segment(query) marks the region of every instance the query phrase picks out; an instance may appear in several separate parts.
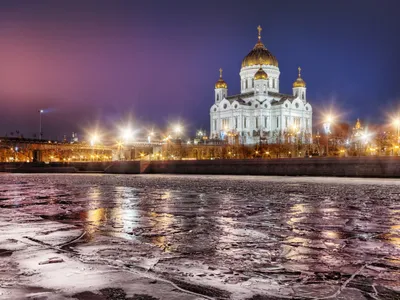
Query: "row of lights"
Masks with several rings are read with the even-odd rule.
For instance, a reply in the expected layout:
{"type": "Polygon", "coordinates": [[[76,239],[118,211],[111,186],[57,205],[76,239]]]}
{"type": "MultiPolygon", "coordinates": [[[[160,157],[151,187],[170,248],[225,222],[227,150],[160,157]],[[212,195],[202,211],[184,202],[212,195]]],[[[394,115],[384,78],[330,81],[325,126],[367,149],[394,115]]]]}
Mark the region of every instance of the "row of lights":
{"type": "MultiPolygon", "coordinates": [[[[135,132],[131,127],[127,127],[120,130],[120,135],[116,146],[121,147],[125,144],[123,143],[128,143],[133,141],[135,136],[135,132]]],[[[97,144],[101,143],[101,139],[100,135],[96,132],[91,135],[90,140],[90,145],[93,146],[97,144]]],[[[183,126],[179,124],[177,124],[173,126],[173,131],[178,138],[183,131],[183,126]]],[[[148,143],[151,143],[152,139],[153,138],[155,133],[152,131],[148,133],[147,139],[148,143]]],[[[169,135],[163,140],[166,140],[171,139],[171,135],[169,135]]]]}
{"type": "MultiPolygon", "coordinates": [[[[329,134],[331,134],[331,124],[334,122],[335,118],[331,115],[330,114],[326,116],[323,124],[325,132],[328,138],[329,134]]],[[[393,124],[396,128],[397,132],[397,143],[400,144],[400,117],[398,117],[392,119],[392,126],[393,124]]],[[[367,144],[372,134],[367,132],[363,132],[361,136],[361,138],[365,144],[367,144]]],[[[372,152],[374,152],[378,149],[370,147],[369,150],[372,152]]],[[[327,156],[329,152],[328,144],[327,142],[327,156]]],[[[397,145],[393,147],[396,149],[399,149],[399,145],[397,145]]],[[[351,142],[347,141],[346,143],[347,145],[351,142]]],[[[341,150],[342,153],[345,150],[341,150]]]]}

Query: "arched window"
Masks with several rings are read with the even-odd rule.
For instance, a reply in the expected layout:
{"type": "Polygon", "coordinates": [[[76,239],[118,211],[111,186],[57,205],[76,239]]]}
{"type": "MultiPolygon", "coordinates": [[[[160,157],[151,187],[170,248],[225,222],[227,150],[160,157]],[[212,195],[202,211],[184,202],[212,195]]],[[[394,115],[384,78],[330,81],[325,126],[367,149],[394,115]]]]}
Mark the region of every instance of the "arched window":
{"type": "Polygon", "coordinates": [[[303,91],[302,96],[303,101],[305,99],[305,95],[303,91]]]}
{"type": "Polygon", "coordinates": [[[254,77],[252,80],[252,88],[254,88],[254,77]]]}
{"type": "Polygon", "coordinates": [[[217,94],[217,101],[219,101],[219,94],[217,94]]]}
{"type": "Polygon", "coordinates": [[[266,90],[266,85],[264,83],[264,93],[266,93],[266,92],[267,88],[266,90]]]}
{"type": "Polygon", "coordinates": [[[275,90],[275,79],[273,79],[273,87],[275,90]]]}
{"type": "Polygon", "coordinates": [[[248,82],[249,81],[245,80],[245,87],[247,90],[248,86],[248,82]]]}

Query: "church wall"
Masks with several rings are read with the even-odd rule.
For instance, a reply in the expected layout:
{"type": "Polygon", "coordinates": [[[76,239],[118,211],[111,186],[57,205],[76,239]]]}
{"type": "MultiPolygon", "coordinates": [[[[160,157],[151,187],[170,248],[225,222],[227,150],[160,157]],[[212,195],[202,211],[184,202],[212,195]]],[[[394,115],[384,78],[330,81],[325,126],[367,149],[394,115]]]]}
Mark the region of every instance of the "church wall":
{"type": "Polygon", "coordinates": [[[253,136],[253,131],[263,131],[273,133],[281,132],[283,133],[292,130],[295,123],[300,127],[300,131],[306,133],[306,123],[308,119],[308,133],[311,133],[312,123],[312,110],[306,111],[303,103],[298,99],[292,102],[288,101],[279,106],[274,106],[270,107],[267,103],[260,104],[255,101],[252,106],[243,106],[239,105],[236,109],[234,108],[237,102],[230,103],[226,100],[220,103],[216,112],[212,110],[210,114],[211,123],[210,121],[211,134],[216,135],[221,138],[221,132],[235,131],[245,138],[246,143],[257,143],[259,140],[259,136],[253,136]],[[215,131],[214,120],[217,120],[217,127],[215,131]],[[299,103],[299,107],[296,109],[296,103],[299,103]],[[237,128],[235,125],[237,119],[237,128]]]}

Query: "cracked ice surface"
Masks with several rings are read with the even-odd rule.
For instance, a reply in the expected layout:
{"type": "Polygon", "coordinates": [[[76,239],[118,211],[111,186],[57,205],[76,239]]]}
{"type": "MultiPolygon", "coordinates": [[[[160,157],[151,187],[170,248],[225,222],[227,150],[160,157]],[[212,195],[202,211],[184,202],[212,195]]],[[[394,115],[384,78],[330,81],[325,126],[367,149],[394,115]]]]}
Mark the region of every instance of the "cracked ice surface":
{"type": "Polygon", "coordinates": [[[41,175],[0,175],[0,299],[20,299],[24,297],[47,299],[201,299],[203,294],[208,299],[295,299],[400,299],[400,180],[374,179],[228,176],[130,175],[41,175]],[[61,263],[38,265],[53,257],[62,258],[61,263]]]}

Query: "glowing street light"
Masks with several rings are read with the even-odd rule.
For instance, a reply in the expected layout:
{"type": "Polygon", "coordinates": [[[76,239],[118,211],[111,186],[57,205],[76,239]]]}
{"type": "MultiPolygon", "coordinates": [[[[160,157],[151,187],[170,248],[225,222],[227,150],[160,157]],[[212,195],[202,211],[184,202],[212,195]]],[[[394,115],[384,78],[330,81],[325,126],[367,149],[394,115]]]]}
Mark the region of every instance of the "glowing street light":
{"type": "Polygon", "coordinates": [[[176,124],[173,129],[174,132],[176,136],[176,138],[180,138],[179,137],[183,130],[183,128],[180,124],[176,124]]]}
{"type": "Polygon", "coordinates": [[[90,141],[91,146],[95,146],[94,145],[99,143],[100,141],[100,139],[98,135],[96,134],[98,133],[95,133],[91,136],[90,141]]]}
{"type": "Polygon", "coordinates": [[[177,124],[176,126],[175,124],[174,131],[176,134],[180,134],[182,131],[182,126],[179,124],[177,124]]]}
{"type": "Polygon", "coordinates": [[[42,110],[41,108],[39,111],[38,109],[39,115],[39,140],[43,139],[42,138],[42,115],[44,112],[43,108],[42,110]]]}
{"type": "Polygon", "coordinates": [[[329,135],[331,132],[331,125],[334,120],[333,116],[329,114],[325,118],[325,120],[323,124],[324,130],[326,134],[327,139],[326,150],[326,156],[329,156],[329,135]]]}
{"type": "Polygon", "coordinates": [[[400,141],[400,118],[396,118],[393,122],[393,123],[396,127],[397,133],[397,142],[399,145],[400,141]]]}
{"type": "Polygon", "coordinates": [[[129,127],[124,129],[123,128],[121,135],[122,139],[126,142],[128,142],[132,140],[133,138],[133,132],[129,127]]]}
{"type": "Polygon", "coordinates": [[[150,132],[149,133],[147,139],[148,137],[148,143],[151,143],[151,139],[154,135],[154,132],[152,131],[150,132]]]}

